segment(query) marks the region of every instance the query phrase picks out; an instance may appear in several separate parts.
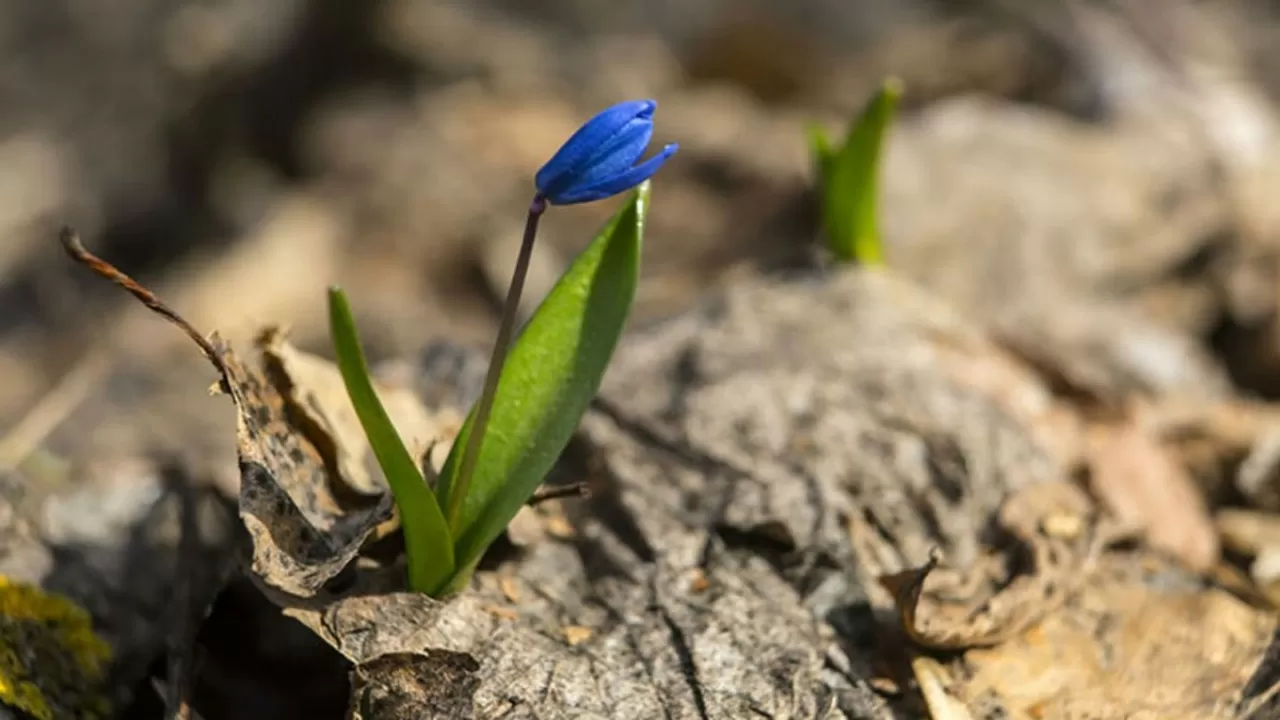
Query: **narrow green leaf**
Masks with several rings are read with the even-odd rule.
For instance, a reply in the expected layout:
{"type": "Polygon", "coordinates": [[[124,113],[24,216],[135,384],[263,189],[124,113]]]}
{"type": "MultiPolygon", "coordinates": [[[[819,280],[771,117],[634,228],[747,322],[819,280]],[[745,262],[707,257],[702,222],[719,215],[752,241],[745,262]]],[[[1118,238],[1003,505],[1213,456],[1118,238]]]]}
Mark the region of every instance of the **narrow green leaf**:
{"type": "Polygon", "coordinates": [[[821,125],[811,124],[806,128],[806,134],[817,175],[819,187],[825,188],[830,171],[831,164],[835,155],[828,132],[821,125]]]}
{"type": "MultiPolygon", "coordinates": [[[[470,568],[506,526],[547,474],[572,435],[602,379],[630,311],[637,284],[643,225],[648,203],[649,183],[642,184],[569,268],[546,297],[514,343],[499,383],[486,434],[482,441],[474,475],[454,533],[458,568],[470,568]]],[[[472,425],[470,416],[455,441],[442,473],[441,487],[451,487],[472,425]]]]}
{"type": "Polygon", "coordinates": [[[426,484],[417,465],[402,442],[372,385],[350,308],[344,293],[337,286],[329,289],[330,328],[338,366],[351,401],[372,449],[386,477],[399,510],[408,559],[409,586],[415,591],[433,594],[451,578],[456,569],[452,540],[442,512],[434,494],[426,484]]]}
{"type": "Polygon", "coordinates": [[[902,93],[902,83],[896,79],[891,78],[885,81],[850,127],[843,146],[835,152],[823,174],[824,213],[829,244],[837,258],[869,265],[879,265],[884,262],[877,222],[879,160],[884,139],[902,93]]]}

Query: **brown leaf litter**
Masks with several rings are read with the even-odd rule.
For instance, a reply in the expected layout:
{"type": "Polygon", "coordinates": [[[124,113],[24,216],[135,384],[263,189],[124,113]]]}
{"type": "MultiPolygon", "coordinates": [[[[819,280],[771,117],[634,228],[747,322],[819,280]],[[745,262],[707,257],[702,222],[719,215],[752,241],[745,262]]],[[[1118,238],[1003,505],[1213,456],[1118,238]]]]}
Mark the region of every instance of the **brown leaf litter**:
{"type": "MultiPolygon", "coordinates": [[[[301,413],[298,421],[304,430],[309,422],[317,427],[310,434],[315,442],[328,445],[320,448],[326,458],[332,457],[336,464],[335,479],[351,491],[362,496],[379,497],[387,493],[387,485],[348,397],[340,372],[330,361],[296,350],[279,329],[271,328],[262,333],[258,342],[268,369],[292,409],[301,413]]],[[[412,457],[422,458],[431,448],[433,460],[441,461],[449,448],[439,444],[444,431],[455,432],[462,420],[453,413],[429,413],[415,395],[406,388],[382,388],[378,394],[412,457]]]]}
{"type": "MultiPolygon", "coordinates": [[[[1108,537],[1089,527],[1091,521],[1058,507],[1034,522],[1038,536],[1024,539],[1032,548],[1032,565],[1009,580],[1005,558],[996,552],[963,571],[938,569],[939,555],[933,555],[925,565],[882,577],[883,585],[893,593],[903,632],[920,648],[963,652],[963,662],[942,665],[916,656],[911,662],[915,678],[934,718],[968,718],[969,709],[999,707],[1011,717],[1043,720],[1085,717],[1110,718],[1125,707],[1125,716],[1179,719],[1235,718],[1247,704],[1237,692],[1248,684],[1276,629],[1276,619],[1223,589],[1204,585],[1177,565],[1130,552],[1107,553],[1106,546],[1124,534],[1108,537]]],[[[1001,525],[1049,495],[1073,504],[1084,495],[1070,486],[1037,484],[1013,496],[1001,511],[1001,525]]]]}
{"type": "Polygon", "coordinates": [[[1099,522],[1084,515],[1090,511],[1090,502],[1073,484],[1049,482],[1031,485],[1006,500],[997,518],[1001,528],[1016,540],[1027,561],[1017,574],[1008,567],[1012,558],[1000,553],[988,553],[964,573],[937,570],[940,558],[935,552],[924,566],[882,576],[879,580],[894,597],[904,630],[915,643],[934,649],[947,650],[995,646],[1028,630],[1067,601],[1115,528],[1085,527],[1099,522]],[[924,590],[930,578],[929,593],[924,590]]]}
{"type": "Polygon", "coordinates": [[[1090,434],[1090,489],[1124,525],[1145,530],[1146,541],[1155,549],[1167,552],[1178,558],[1190,569],[1204,572],[1218,563],[1220,552],[1219,541],[1201,490],[1171,447],[1165,444],[1145,426],[1139,416],[1104,425],[1095,425],[1090,434]]]}
{"type": "MultiPolygon", "coordinates": [[[[498,618],[476,602],[441,603],[418,593],[404,592],[403,568],[357,557],[369,541],[395,528],[393,501],[349,401],[337,369],[330,363],[292,347],[279,329],[268,328],[256,339],[261,365],[249,366],[215,333],[207,339],[148,290],[85,250],[73,232],[65,231],[62,242],[71,256],[125,289],[185,332],[209,359],[221,377],[214,390],[230,396],[237,410],[236,444],[241,474],[239,508],[253,548],[248,573],[270,599],[353,663],[351,716],[373,718],[457,716],[474,691],[476,660],[467,653],[446,648],[476,643],[498,618]],[[355,579],[336,592],[326,586],[350,567],[355,579]]],[[[455,407],[429,413],[411,391],[381,387],[379,393],[412,452],[438,468],[461,421],[455,407]]],[[[541,490],[530,502],[542,509],[525,508],[526,519],[534,523],[544,512],[552,526],[566,523],[551,500],[586,493],[582,485],[541,490]]],[[[573,645],[591,636],[573,629],[560,641],[573,645]]],[[[507,585],[511,603],[519,598],[507,585]]],[[[542,537],[539,530],[526,543],[542,537]]]]}
{"type": "MultiPolygon", "coordinates": [[[[277,330],[259,336],[262,368],[246,366],[216,335],[207,340],[127,277],[111,277],[185,330],[215,365],[237,409],[241,515],[253,543],[251,574],[274,602],[352,663],[351,717],[405,718],[502,714],[528,696],[655,712],[668,703],[738,716],[755,706],[783,716],[820,714],[836,706],[814,689],[843,682],[822,674],[834,657],[856,669],[867,658],[836,653],[830,625],[816,621],[784,574],[754,560],[733,560],[736,542],[831,557],[855,548],[857,572],[879,575],[911,649],[915,686],[936,718],[967,718],[1002,711],[1015,718],[1114,717],[1117,711],[1163,718],[1233,718],[1243,714],[1276,620],[1194,571],[1218,559],[1196,524],[1204,504],[1158,505],[1152,495],[1183,481],[1183,499],[1198,496],[1179,446],[1143,414],[1092,417],[1044,388],[1035,375],[915,290],[890,278],[854,272],[812,286],[746,281],[714,313],[660,330],[650,339],[673,358],[694,351],[704,384],[685,398],[693,414],[683,420],[700,452],[728,458],[743,437],[755,437],[742,460],[702,460],[694,473],[609,414],[593,414],[584,424],[604,480],[588,514],[568,517],[544,508],[567,529],[521,550],[544,557],[518,575],[479,573],[470,591],[443,602],[404,590],[402,569],[359,554],[393,511],[331,365],[293,349],[277,330]],[[788,671],[787,688],[758,682],[756,662],[732,654],[741,645],[788,671]],[[939,554],[914,570],[900,561],[929,538],[950,540],[945,568],[939,554]],[[844,513],[850,530],[840,538],[795,518],[826,512],[844,513]],[[812,404],[825,417],[779,442],[772,435],[812,404]],[[751,367],[761,353],[751,342],[796,353],[797,362],[751,367]],[[630,678],[644,664],[694,682],[677,686],[630,678]],[[714,518],[688,519],[708,508],[687,502],[731,487],[714,518]],[[829,329],[841,326],[884,347],[856,348],[829,329]],[[1170,517],[1201,534],[1158,539],[1170,517]],[[856,470],[840,472],[827,463],[849,463],[849,447],[859,448],[856,470]],[[779,465],[761,447],[784,448],[790,465],[779,465]],[[1085,468],[1089,492],[1064,472],[1085,468]],[[718,474],[737,478],[718,491],[711,486],[718,474]],[[611,687],[590,687],[601,672],[611,687]]],[[[417,453],[456,427],[456,415],[441,420],[407,400],[395,418],[417,453]]],[[[666,365],[640,346],[621,350],[614,396],[633,383],[658,389],[666,365]]],[[[670,412],[653,391],[630,412],[670,412]]],[[[863,706],[883,715],[884,700],[864,697],[863,706]]]]}
{"type": "MultiPolygon", "coordinates": [[[[843,570],[883,584],[861,583],[877,629],[900,631],[882,634],[833,609],[861,641],[847,655],[860,676],[889,671],[876,688],[904,690],[903,706],[919,693],[934,717],[1102,718],[1123,717],[1239,718],[1276,679],[1267,651],[1277,623],[1265,607],[1195,568],[1205,562],[1178,546],[1152,547],[1160,532],[1205,521],[1205,490],[1186,450],[1140,408],[1054,385],[1042,366],[1032,369],[944,305],[887,272],[829,272],[821,283],[802,284],[752,277],[716,296],[703,311],[621,349],[606,391],[630,424],[645,422],[650,451],[698,457],[709,475],[739,473],[715,521],[783,554],[775,562],[796,564],[806,584],[822,582],[802,558],[827,555],[843,570]],[[1195,500],[1172,509],[1148,498],[1173,476],[1195,500]],[[1108,506],[1121,500],[1140,510],[1123,516],[1108,506]],[[943,551],[923,568],[913,567],[933,546],[943,551]],[[839,540],[827,534],[836,517],[847,531],[839,540]],[[1100,683],[1097,676],[1111,670],[1122,678],[1100,683]],[[1110,504],[1095,485],[1109,482],[1110,504]],[[885,662],[906,651],[908,663],[885,662]]],[[[688,492],[712,492],[653,458],[667,479],[688,492]]]]}
{"type": "MultiPolygon", "coordinates": [[[[62,238],[72,256],[112,280],[184,331],[197,345],[221,375],[217,390],[230,396],[237,410],[237,450],[241,472],[240,514],[252,540],[252,575],[268,588],[301,598],[313,597],[323,585],[344,570],[378,526],[392,518],[394,502],[387,491],[368,497],[376,487],[367,469],[368,446],[357,426],[349,420],[353,413],[335,369],[291,347],[275,328],[263,332],[257,342],[265,362],[261,369],[247,366],[215,332],[207,339],[151,293],[114,268],[89,254],[69,230],[62,238]]],[[[420,406],[413,409],[401,395],[387,405],[399,409],[394,418],[409,425],[422,450],[434,439],[431,420],[420,406]]]]}
{"type": "Polygon", "coordinates": [[[1166,562],[1104,552],[1111,541],[1125,539],[1117,524],[1107,530],[1087,529],[1099,521],[1074,514],[1090,505],[1082,492],[1066,483],[1031,485],[1008,500],[1001,512],[1001,525],[1024,533],[1033,527],[1038,535],[1019,538],[1033,546],[1033,565],[994,591],[980,582],[994,575],[986,563],[998,561],[999,554],[983,557],[984,563],[961,572],[938,570],[939,556],[933,554],[925,565],[881,578],[893,595],[904,632],[923,648],[963,652],[963,667],[913,659],[913,672],[934,718],[967,718],[969,709],[997,704],[1014,718],[1115,717],[1119,707],[1147,718],[1235,718],[1242,704],[1235,691],[1249,683],[1255,659],[1265,653],[1276,620],[1222,589],[1200,587],[1184,570],[1166,562]]]}

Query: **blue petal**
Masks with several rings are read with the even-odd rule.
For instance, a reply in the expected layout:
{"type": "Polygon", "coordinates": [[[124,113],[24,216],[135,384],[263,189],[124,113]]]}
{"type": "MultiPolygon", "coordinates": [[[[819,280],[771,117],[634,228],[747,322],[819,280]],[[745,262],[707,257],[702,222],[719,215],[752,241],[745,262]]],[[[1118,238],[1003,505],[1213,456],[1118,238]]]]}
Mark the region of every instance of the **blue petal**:
{"type": "Polygon", "coordinates": [[[575,186],[552,201],[562,205],[589,202],[610,197],[634,187],[654,175],[664,162],[678,150],[678,143],[666,145],[660,153],[641,164],[610,177],[601,180],[595,184],[575,186]]]}
{"type": "Polygon", "coordinates": [[[584,161],[595,154],[600,147],[630,123],[638,119],[650,122],[657,103],[652,100],[638,100],[620,103],[602,111],[588,121],[575,132],[537,173],[535,177],[535,185],[542,194],[549,196],[565,189],[566,185],[574,183],[573,176],[581,172],[584,161]]]}
{"type": "Polygon", "coordinates": [[[631,168],[642,157],[653,135],[653,122],[647,119],[635,119],[622,128],[613,136],[605,141],[583,160],[580,166],[558,178],[551,188],[543,188],[543,193],[554,203],[559,196],[573,192],[576,188],[596,185],[631,168]]]}

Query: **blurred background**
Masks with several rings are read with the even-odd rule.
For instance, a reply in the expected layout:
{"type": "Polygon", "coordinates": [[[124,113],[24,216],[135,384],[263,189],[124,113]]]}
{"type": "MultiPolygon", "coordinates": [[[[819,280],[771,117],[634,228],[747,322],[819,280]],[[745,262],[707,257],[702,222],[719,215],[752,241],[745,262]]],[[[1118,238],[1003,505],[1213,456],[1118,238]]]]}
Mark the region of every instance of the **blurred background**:
{"type": "MultiPolygon", "coordinates": [[[[296,345],[326,355],[324,288],[336,282],[348,291],[371,357],[391,373],[440,338],[487,350],[537,169],[582,121],[610,103],[647,96],[658,100],[655,145],[678,140],[682,149],[655,180],[634,329],[679,313],[710,288],[748,272],[781,272],[810,264],[819,235],[805,124],[842,128],[888,74],[901,78],[907,91],[883,161],[882,222],[889,267],[927,287],[1070,393],[1106,403],[1146,394],[1203,403],[1280,396],[1280,203],[1274,199],[1280,184],[1280,3],[1269,0],[471,0],[11,0],[0,4],[0,470],[37,455],[76,459],[91,469],[68,494],[39,488],[67,477],[33,470],[21,487],[0,473],[0,497],[48,494],[39,525],[50,543],[106,547],[155,499],[155,484],[131,481],[159,447],[180,452],[184,470],[235,496],[232,404],[205,392],[215,374],[185,336],[61,253],[57,228],[71,224],[90,248],[154,290],[202,332],[218,331],[244,351],[264,326],[283,325],[296,345]]],[[[534,299],[617,206],[616,200],[553,210],[544,221],[530,291],[534,299]]],[[[0,557],[0,572],[42,578],[52,559],[0,557]]],[[[1198,486],[1212,506],[1224,496],[1226,470],[1198,486]]]]}
{"type": "MultiPolygon", "coordinates": [[[[654,2],[375,0],[131,0],[109,4],[51,0],[0,4],[0,428],[20,420],[59,383],[88,387],[122,368],[166,368],[201,362],[185,339],[113,288],[66,261],[54,237],[60,224],[74,225],[89,248],[151,286],[199,328],[243,343],[265,324],[285,324],[302,347],[324,348],[323,289],[336,281],[349,291],[375,358],[402,356],[441,336],[483,347],[497,316],[493,287],[504,285],[535,170],[580,122],[607,104],[639,96],[659,100],[656,143],[678,140],[684,149],[657,182],[636,323],[669,315],[741,266],[783,268],[806,257],[816,230],[804,123],[845,124],[887,73],[904,79],[908,96],[889,151],[883,202],[890,263],[996,329],[1041,330],[1030,345],[1081,335],[1096,322],[1116,323],[1116,302],[1179,339],[1211,349],[1226,370],[1264,392],[1280,388],[1269,371],[1270,347],[1276,221],[1268,180],[1274,157],[1277,4],[1260,0],[1068,2],[1061,0],[664,0],[654,2]]],[[[614,207],[600,203],[554,211],[544,227],[541,263],[550,278],[614,207]]]]}

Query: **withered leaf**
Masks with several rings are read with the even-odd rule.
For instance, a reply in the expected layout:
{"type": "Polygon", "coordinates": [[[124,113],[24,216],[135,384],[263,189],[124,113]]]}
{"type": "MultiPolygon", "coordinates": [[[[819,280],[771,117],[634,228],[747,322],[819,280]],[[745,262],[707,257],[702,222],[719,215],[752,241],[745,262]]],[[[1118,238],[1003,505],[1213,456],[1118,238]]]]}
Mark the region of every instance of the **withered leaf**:
{"type": "Polygon", "coordinates": [[[1194,570],[1205,571],[1216,564],[1220,555],[1220,543],[1203,496],[1187,468],[1182,464],[1172,448],[1147,431],[1138,415],[1117,423],[1097,424],[1091,434],[1090,451],[1091,486],[1094,492],[1124,524],[1143,529],[1150,546],[1169,553],[1194,570]]]}
{"type": "MultiPolygon", "coordinates": [[[[317,633],[343,655],[356,664],[364,663],[382,655],[426,652],[433,646],[430,637],[442,618],[446,605],[419,593],[402,592],[348,597],[331,604],[323,610],[318,619],[320,623],[317,633]]],[[[306,624],[310,624],[306,617],[298,617],[306,624]]]]}
{"type": "Polygon", "coordinates": [[[998,515],[999,525],[1016,539],[1032,564],[1018,573],[1009,571],[1018,562],[1006,552],[986,554],[964,571],[938,570],[940,557],[936,549],[924,565],[880,576],[878,581],[892,595],[903,631],[917,644],[933,649],[956,650],[997,645],[1030,629],[1065,602],[1073,587],[1079,583],[1110,531],[1084,532],[1080,526],[1071,537],[1063,538],[1043,534],[1046,524],[1066,526],[1062,512],[1080,512],[1087,499],[1068,482],[1040,482],[1023,488],[1006,498],[998,515]],[[924,585],[936,572],[939,576],[937,586],[927,593],[924,585]]]}
{"type": "Polygon", "coordinates": [[[350,716],[357,720],[418,720],[422,718],[464,718],[473,716],[472,698],[479,684],[476,673],[480,666],[469,654],[440,651],[428,655],[402,654],[384,655],[356,667],[352,673],[352,689],[350,716]]]}
{"type": "Polygon", "coordinates": [[[1161,572],[1146,578],[1128,566],[1131,558],[1103,558],[1104,570],[1085,581],[1080,600],[1047,617],[1035,630],[994,648],[968,651],[964,659],[971,674],[961,690],[967,700],[995,696],[1011,717],[1073,718],[1098,717],[1155,717],[1173,720],[1225,720],[1245,717],[1250,676],[1265,671],[1266,660],[1259,664],[1277,628],[1273,613],[1258,610],[1220,590],[1198,588],[1193,578],[1172,562],[1162,563],[1161,572]]]}
{"type": "Polygon", "coordinates": [[[331,471],[314,443],[292,421],[281,392],[260,373],[241,364],[230,348],[215,335],[210,339],[224,377],[224,386],[238,409],[237,446],[241,469],[240,514],[253,543],[252,573],[267,585],[293,595],[309,597],[350,563],[376,526],[392,517],[392,498],[386,493],[370,506],[346,508],[333,493],[331,471]]]}
{"type": "Polygon", "coordinates": [[[479,598],[460,596],[444,603],[419,593],[395,592],[385,572],[361,573],[356,586],[342,596],[308,606],[300,604],[285,610],[285,614],[301,622],[354,664],[351,710],[353,718],[378,718],[471,717],[472,698],[479,684],[479,664],[467,650],[482,645],[491,635],[497,621],[488,614],[479,598]]]}
{"type": "MultiPolygon", "coordinates": [[[[366,438],[337,367],[326,359],[300,351],[288,342],[284,334],[275,328],[268,328],[260,336],[258,342],[268,369],[279,374],[277,384],[286,401],[301,414],[303,420],[318,430],[316,440],[322,452],[337,468],[336,479],[358,495],[377,497],[388,491],[385,479],[366,438]]],[[[415,392],[408,388],[382,386],[375,381],[375,389],[412,457],[419,458],[434,444],[433,455],[444,457],[462,419],[451,407],[430,413],[415,392]]]]}
{"type": "Polygon", "coordinates": [[[298,597],[309,598],[350,563],[373,530],[392,516],[392,499],[388,493],[358,507],[346,507],[335,494],[332,468],[318,448],[314,435],[296,423],[298,414],[290,411],[280,388],[272,382],[271,374],[245,365],[215,332],[207,338],[152,293],[115,267],[86,251],[73,229],[65,228],[59,237],[65,250],[73,259],[120,286],[152,310],[177,326],[194,342],[220,374],[219,390],[231,396],[237,411],[236,443],[241,477],[239,512],[252,542],[252,575],[267,587],[298,597]]]}
{"type": "MultiPolygon", "coordinates": [[[[996,645],[1034,625],[1052,606],[1040,589],[1041,579],[1034,575],[1019,576],[1005,587],[977,600],[953,603],[927,596],[924,591],[925,583],[937,569],[939,557],[935,552],[924,565],[879,577],[879,582],[893,597],[902,629],[911,640],[923,647],[942,650],[958,650],[996,645]]],[[[970,571],[956,576],[965,585],[982,585],[970,571]]],[[[985,568],[975,567],[973,571],[985,574],[985,568]]]]}

